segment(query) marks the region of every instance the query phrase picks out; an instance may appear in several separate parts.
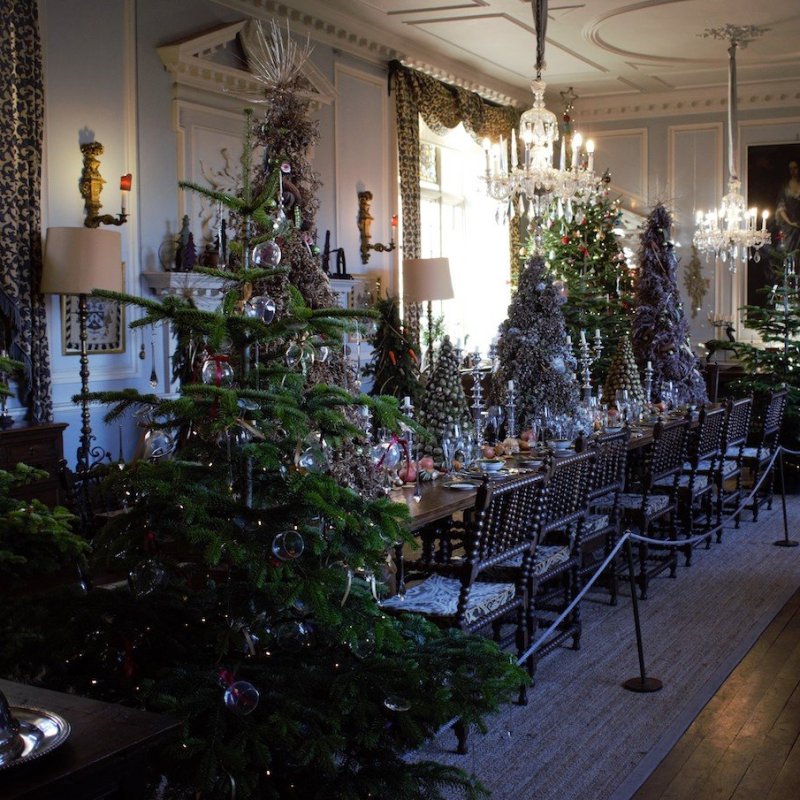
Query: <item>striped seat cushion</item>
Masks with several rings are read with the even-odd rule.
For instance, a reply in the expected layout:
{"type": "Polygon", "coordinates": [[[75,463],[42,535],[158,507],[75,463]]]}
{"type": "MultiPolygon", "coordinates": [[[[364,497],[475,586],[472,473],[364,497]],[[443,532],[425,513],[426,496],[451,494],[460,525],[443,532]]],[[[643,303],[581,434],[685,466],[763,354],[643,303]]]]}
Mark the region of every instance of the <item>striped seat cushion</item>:
{"type": "Polygon", "coordinates": [[[569,560],[571,549],[569,545],[542,545],[537,547],[534,555],[533,576],[540,576],[547,573],[557,566],[569,560]]]}
{"type": "MultiPolygon", "coordinates": [[[[585,520],[583,529],[584,535],[591,535],[601,531],[609,525],[609,518],[608,514],[589,514],[585,520]]],[[[613,497],[609,501],[613,503],[613,497]]]]}
{"type": "Polygon", "coordinates": [[[760,459],[760,461],[768,460],[772,454],[770,448],[765,448],[761,449],[759,457],[759,449],[756,447],[745,447],[742,451],[742,457],[746,459],[760,459]]]}
{"type": "MultiPolygon", "coordinates": [[[[643,509],[643,499],[642,495],[633,493],[622,493],[619,497],[619,505],[621,509],[643,512],[648,516],[652,516],[666,509],[669,505],[669,497],[666,495],[650,495],[647,500],[647,506],[643,509]]],[[[605,511],[610,511],[612,510],[603,508],[598,510],[605,511]]]]}
{"type": "MultiPolygon", "coordinates": [[[[397,595],[381,602],[381,608],[437,616],[455,616],[462,585],[460,580],[437,575],[433,575],[422,582],[408,589],[404,595],[397,595]]],[[[475,582],[471,587],[464,621],[469,624],[508,604],[515,597],[515,586],[510,583],[489,583],[475,582]]]]}

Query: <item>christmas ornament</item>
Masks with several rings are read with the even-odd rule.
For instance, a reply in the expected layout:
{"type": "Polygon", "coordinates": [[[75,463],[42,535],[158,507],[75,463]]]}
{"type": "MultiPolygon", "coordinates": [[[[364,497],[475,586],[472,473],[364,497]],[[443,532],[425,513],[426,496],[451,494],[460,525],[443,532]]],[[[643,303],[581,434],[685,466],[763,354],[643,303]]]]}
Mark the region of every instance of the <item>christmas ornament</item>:
{"type": "Polygon", "coordinates": [[[214,385],[218,387],[229,387],[233,384],[234,376],[234,372],[229,362],[229,356],[222,354],[214,354],[206,357],[201,370],[201,378],[203,383],[209,385],[214,385]]]}
{"type": "Polygon", "coordinates": [[[325,440],[318,434],[314,434],[306,439],[302,448],[296,458],[296,465],[299,469],[314,473],[321,473],[327,468],[328,464],[325,440]]]}
{"type": "Polygon", "coordinates": [[[271,323],[274,318],[276,311],[276,306],[275,302],[272,298],[265,296],[256,296],[251,298],[245,303],[243,311],[245,317],[257,319],[267,324],[271,323]]]}
{"type": "Polygon", "coordinates": [[[304,548],[304,541],[300,533],[296,530],[287,530],[276,535],[273,540],[271,548],[274,556],[282,561],[292,561],[302,555],[304,548]]]}
{"type": "Polygon", "coordinates": [[[167,581],[167,573],[163,565],[154,559],[146,559],[135,566],[128,574],[128,582],[131,592],[138,598],[148,595],[165,585],[167,581]]]}
{"type": "Polygon", "coordinates": [[[173,454],[177,446],[176,442],[172,435],[167,431],[150,429],[145,433],[144,442],[143,459],[155,462],[162,458],[166,458],[173,454]]]}
{"type": "Polygon", "coordinates": [[[403,697],[392,695],[385,698],[384,705],[387,709],[393,712],[405,712],[411,709],[411,703],[403,697]]]}
{"type": "Polygon", "coordinates": [[[278,266],[281,260],[282,254],[280,247],[273,239],[256,245],[252,250],[251,258],[253,266],[260,268],[273,268],[278,266]]]}
{"type": "Polygon", "coordinates": [[[224,696],[224,702],[227,708],[239,715],[244,716],[253,712],[258,705],[260,698],[259,692],[253,684],[247,681],[240,680],[232,683],[225,689],[224,696]]]}

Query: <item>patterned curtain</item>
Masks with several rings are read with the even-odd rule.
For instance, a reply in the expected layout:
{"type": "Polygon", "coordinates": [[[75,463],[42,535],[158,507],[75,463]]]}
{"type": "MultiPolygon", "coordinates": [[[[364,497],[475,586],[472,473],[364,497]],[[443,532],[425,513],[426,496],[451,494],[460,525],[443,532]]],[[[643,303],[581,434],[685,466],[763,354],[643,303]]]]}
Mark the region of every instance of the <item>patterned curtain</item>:
{"type": "Polygon", "coordinates": [[[496,142],[502,134],[509,142],[512,128],[517,125],[520,113],[514,107],[493,105],[473,92],[446,84],[422,73],[403,66],[394,60],[390,65],[390,88],[394,87],[396,108],[399,171],[402,214],[402,235],[403,255],[407,258],[420,258],[420,155],[419,116],[435,132],[441,134],[463,122],[466,131],[480,142],[486,137],[496,142]]]}
{"type": "Polygon", "coordinates": [[[26,376],[23,399],[32,422],[52,421],[52,403],[50,387],[50,366],[44,298],[38,291],[42,261],[40,203],[43,130],[43,81],[37,9],[37,0],[0,0],[3,22],[0,28],[0,265],[0,315],[6,333],[3,344],[10,356],[24,363],[26,376]]]}

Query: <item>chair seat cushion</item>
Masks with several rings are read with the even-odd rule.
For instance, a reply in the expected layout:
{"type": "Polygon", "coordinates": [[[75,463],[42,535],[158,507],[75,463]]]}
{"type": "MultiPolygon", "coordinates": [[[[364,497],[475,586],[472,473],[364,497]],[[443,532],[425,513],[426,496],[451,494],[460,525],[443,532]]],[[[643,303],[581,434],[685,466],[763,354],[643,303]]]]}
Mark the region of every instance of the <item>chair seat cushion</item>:
{"type": "MultiPolygon", "coordinates": [[[[705,475],[697,473],[694,477],[693,487],[694,491],[698,491],[707,487],[709,482],[708,477],[705,475]]],[[[689,488],[690,475],[682,474],[679,479],[678,484],[680,488],[689,488]]],[[[668,478],[656,482],[655,485],[664,488],[671,488],[673,485],[673,478],[668,478]]]]}
{"type": "Polygon", "coordinates": [[[536,548],[534,556],[533,572],[534,576],[541,576],[549,572],[556,567],[570,559],[571,549],[570,545],[541,545],[536,548]]]}
{"type": "MultiPolygon", "coordinates": [[[[668,495],[660,495],[656,494],[648,496],[647,501],[647,505],[643,509],[643,499],[642,495],[634,493],[623,493],[619,495],[619,507],[625,510],[632,510],[642,512],[647,516],[652,516],[661,512],[668,508],[670,501],[668,495]]],[[[599,509],[606,512],[612,509],[599,509]]]]}
{"type": "MultiPolygon", "coordinates": [[[[589,536],[602,531],[609,526],[609,518],[608,514],[590,514],[585,518],[583,532],[585,536],[589,536]]],[[[609,501],[613,503],[613,497],[609,501]]]]}
{"type": "Polygon", "coordinates": [[[742,451],[742,457],[745,459],[765,461],[769,459],[772,454],[770,448],[765,447],[760,450],[756,447],[745,447],[742,451]]]}
{"type": "Polygon", "coordinates": [[[735,475],[741,470],[738,461],[738,457],[726,457],[722,465],[722,476],[724,480],[735,475]]]}
{"type": "MultiPolygon", "coordinates": [[[[456,616],[462,584],[460,580],[438,575],[433,575],[409,589],[402,595],[397,595],[381,602],[381,608],[437,616],[456,616]]],[[[515,595],[514,583],[492,583],[474,582],[471,587],[465,615],[465,622],[470,624],[500,608],[513,600],[515,595]]]]}

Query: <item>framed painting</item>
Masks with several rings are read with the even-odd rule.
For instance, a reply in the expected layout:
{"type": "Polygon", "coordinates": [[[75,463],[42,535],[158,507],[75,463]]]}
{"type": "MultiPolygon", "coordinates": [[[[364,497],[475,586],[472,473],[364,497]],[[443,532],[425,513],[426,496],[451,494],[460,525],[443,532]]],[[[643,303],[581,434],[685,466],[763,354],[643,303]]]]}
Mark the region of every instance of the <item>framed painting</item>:
{"type": "MultiPolygon", "coordinates": [[[[800,248],[800,142],[751,145],[747,148],[747,206],[769,211],[767,226],[772,235],[772,246],[784,248],[787,253],[800,248]]],[[[769,262],[762,252],[758,261],[751,258],[748,263],[746,293],[745,300],[748,305],[766,306],[769,299],[769,291],[776,282],[776,277],[769,262]]]]}
{"type": "MultiPolygon", "coordinates": [[[[125,352],[125,323],[124,306],[109,300],[88,296],[87,301],[88,308],[87,327],[87,351],[88,355],[121,353],[125,352]]],[[[79,299],[77,295],[63,295],[61,299],[62,321],[62,351],[64,355],[80,354],[79,299]]]]}

